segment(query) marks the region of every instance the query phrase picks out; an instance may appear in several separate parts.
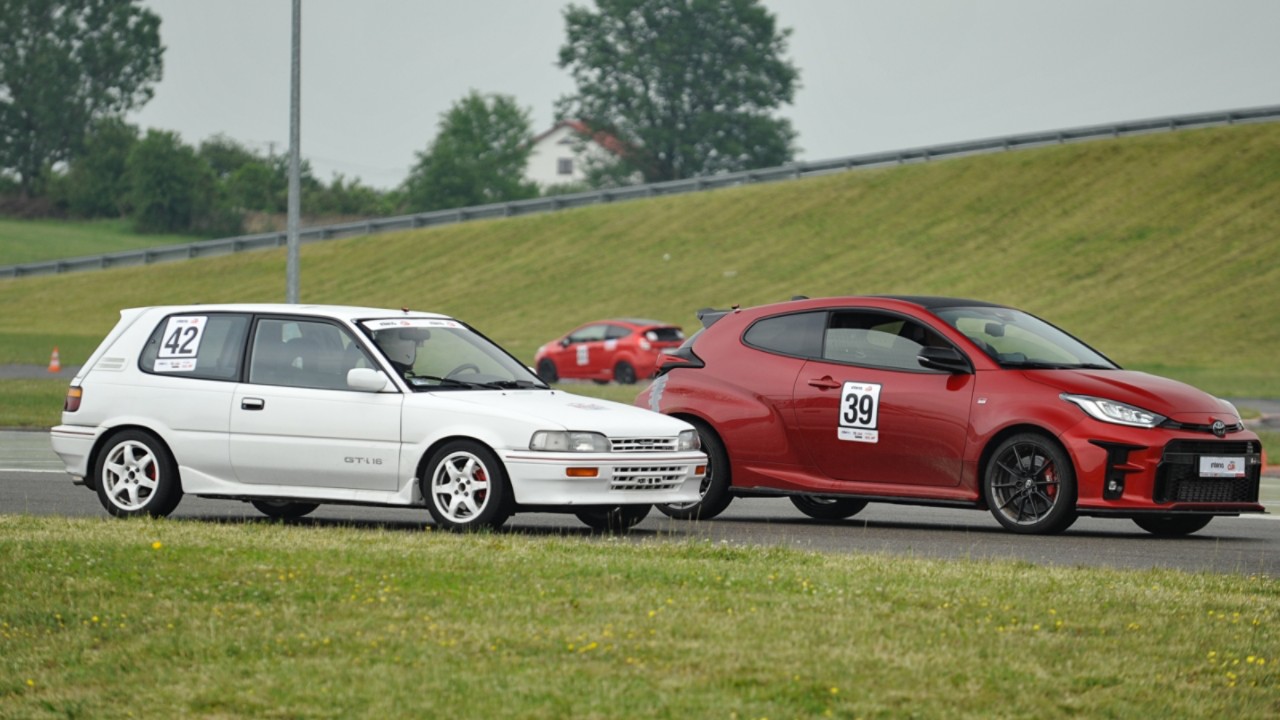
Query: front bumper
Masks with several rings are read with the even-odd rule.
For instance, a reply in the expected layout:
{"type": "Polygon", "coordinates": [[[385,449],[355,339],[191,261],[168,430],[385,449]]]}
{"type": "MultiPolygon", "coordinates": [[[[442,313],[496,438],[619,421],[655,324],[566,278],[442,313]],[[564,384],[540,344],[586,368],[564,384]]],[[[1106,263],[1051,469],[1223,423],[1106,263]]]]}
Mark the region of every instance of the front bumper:
{"type": "Polygon", "coordinates": [[[700,499],[699,487],[707,465],[706,455],[700,452],[661,453],[593,454],[511,451],[501,457],[508,472],[515,501],[521,505],[561,505],[568,506],[691,503],[700,499]],[[593,471],[594,477],[579,476],[593,471]]]}
{"type": "Polygon", "coordinates": [[[1261,441],[1252,432],[1234,432],[1221,439],[1209,434],[1156,428],[1144,429],[1085,422],[1061,438],[1071,454],[1077,473],[1078,494],[1077,507],[1082,515],[1132,515],[1148,513],[1187,513],[1229,515],[1266,512],[1258,500],[1262,467],[1261,441]],[[1224,477],[1201,473],[1201,465],[1204,458],[1237,458],[1242,464],[1238,475],[1224,477]]]}

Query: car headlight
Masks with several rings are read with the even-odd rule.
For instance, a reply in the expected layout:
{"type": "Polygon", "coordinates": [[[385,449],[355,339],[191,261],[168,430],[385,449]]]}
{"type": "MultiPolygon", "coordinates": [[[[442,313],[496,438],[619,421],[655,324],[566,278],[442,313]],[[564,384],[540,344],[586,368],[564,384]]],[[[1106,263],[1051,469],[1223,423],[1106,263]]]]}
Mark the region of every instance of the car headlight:
{"type": "Polygon", "coordinates": [[[1105,422],[1135,427],[1154,428],[1167,419],[1162,415],[1131,405],[1101,398],[1080,395],[1062,394],[1061,398],[1078,406],[1093,418],[1105,422]]]}
{"type": "Polygon", "coordinates": [[[680,432],[678,436],[677,450],[682,451],[686,451],[699,450],[701,446],[700,438],[695,430],[686,430],[680,432]]]}
{"type": "Polygon", "coordinates": [[[539,431],[534,433],[530,441],[529,448],[534,451],[604,453],[611,451],[611,445],[607,437],[599,433],[575,431],[539,431]]]}

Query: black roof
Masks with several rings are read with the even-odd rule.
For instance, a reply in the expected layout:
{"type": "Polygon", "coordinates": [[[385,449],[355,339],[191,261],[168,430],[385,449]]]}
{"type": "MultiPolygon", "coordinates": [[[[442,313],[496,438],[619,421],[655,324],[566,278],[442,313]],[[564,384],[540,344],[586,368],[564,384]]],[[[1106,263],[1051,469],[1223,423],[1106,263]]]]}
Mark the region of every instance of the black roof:
{"type": "Polygon", "coordinates": [[[953,307],[1008,307],[1000,304],[970,299],[936,296],[915,296],[893,295],[884,295],[879,297],[903,301],[918,305],[929,310],[953,307]]]}

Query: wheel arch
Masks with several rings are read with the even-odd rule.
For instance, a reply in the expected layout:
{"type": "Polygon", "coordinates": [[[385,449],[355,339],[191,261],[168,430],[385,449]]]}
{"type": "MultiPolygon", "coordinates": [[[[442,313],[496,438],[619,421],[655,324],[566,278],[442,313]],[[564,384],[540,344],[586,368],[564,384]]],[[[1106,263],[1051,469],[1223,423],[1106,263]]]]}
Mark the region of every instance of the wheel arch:
{"type": "Polygon", "coordinates": [[[1044,437],[1059,447],[1070,461],[1072,465],[1072,473],[1078,478],[1077,460],[1066,446],[1059,438],[1057,434],[1042,426],[1030,423],[1020,423],[1003,428],[988,438],[979,457],[976,468],[977,474],[976,479],[980,509],[988,509],[984,494],[982,490],[988,466],[996,448],[1009,437],[1025,433],[1034,433],[1044,437]]]}
{"type": "Polygon", "coordinates": [[[92,490],[97,491],[97,484],[96,471],[99,460],[104,449],[114,437],[124,432],[135,431],[141,432],[151,437],[163,447],[173,464],[174,474],[180,490],[182,489],[182,482],[180,465],[169,442],[162,435],[153,428],[145,425],[132,423],[113,426],[101,433],[96,440],[89,453],[87,463],[87,472],[85,478],[85,486],[92,490]]]}

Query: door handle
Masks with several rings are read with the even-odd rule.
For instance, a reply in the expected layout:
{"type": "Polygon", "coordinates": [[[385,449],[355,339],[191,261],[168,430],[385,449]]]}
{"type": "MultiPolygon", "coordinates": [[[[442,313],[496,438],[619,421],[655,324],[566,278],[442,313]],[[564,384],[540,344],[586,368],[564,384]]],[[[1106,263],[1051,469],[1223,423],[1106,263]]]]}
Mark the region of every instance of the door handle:
{"type": "Polygon", "coordinates": [[[265,409],[265,400],[258,398],[243,398],[241,404],[241,408],[245,410],[256,411],[265,409]]]}
{"type": "Polygon", "coordinates": [[[818,379],[812,379],[808,381],[808,385],[821,389],[834,389],[842,387],[842,383],[833,380],[830,376],[825,376],[818,379]]]}

